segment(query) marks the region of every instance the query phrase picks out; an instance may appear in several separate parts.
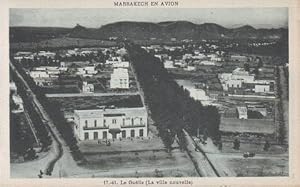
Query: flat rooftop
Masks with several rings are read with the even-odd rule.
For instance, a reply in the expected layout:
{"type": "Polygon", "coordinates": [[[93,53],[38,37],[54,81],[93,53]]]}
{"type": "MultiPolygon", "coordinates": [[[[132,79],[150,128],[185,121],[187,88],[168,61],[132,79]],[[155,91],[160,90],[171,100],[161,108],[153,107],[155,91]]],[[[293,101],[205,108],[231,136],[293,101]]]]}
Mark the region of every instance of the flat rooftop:
{"type": "Polygon", "coordinates": [[[105,107],[113,106],[116,108],[136,108],[143,107],[143,104],[140,95],[116,95],[112,96],[102,96],[80,97],[68,97],[54,98],[50,98],[51,101],[56,103],[61,106],[61,109],[65,112],[72,112],[75,110],[94,110],[99,109],[102,107],[107,106],[105,107]]]}

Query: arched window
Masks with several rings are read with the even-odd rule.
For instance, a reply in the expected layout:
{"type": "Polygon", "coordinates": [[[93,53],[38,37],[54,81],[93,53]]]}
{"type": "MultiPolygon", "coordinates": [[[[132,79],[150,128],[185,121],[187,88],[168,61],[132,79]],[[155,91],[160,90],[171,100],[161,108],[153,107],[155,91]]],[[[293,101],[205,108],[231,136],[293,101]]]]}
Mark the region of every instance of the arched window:
{"type": "Polygon", "coordinates": [[[85,121],[85,127],[89,126],[88,125],[88,121],[86,119],[85,121]]]}

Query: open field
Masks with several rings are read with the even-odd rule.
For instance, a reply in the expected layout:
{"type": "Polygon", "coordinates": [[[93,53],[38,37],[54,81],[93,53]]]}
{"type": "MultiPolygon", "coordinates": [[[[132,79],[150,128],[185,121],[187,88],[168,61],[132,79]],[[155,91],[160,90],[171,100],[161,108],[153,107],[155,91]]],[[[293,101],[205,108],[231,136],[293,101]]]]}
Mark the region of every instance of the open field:
{"type": "Polygon", "coordinates": [[[89,39],[71,38],[65,37],[61,37],[63,38],[57,38],[45,40],[38,42],[26,42],[10,43],[10,48],[13,50],[33,50],[37,48],[43,49],[48,48],[62,48],[75,47],[73,46],[80,47],[90,47],[95,46],[108,47],[115,46],[116,42],[104,40],[89,39]]]}
{"type": "Polygon", "coordinates": [[[43,87],[42,89],[45,93],[52,94],[56,94],[71,93],[80,93],[80,91],[78,87],[76,86],[49,86],[47,87],[43,87]]]}
{"type": "Polygon", "coordinates": [[[270,119],[251,119],[243,120],[245,119],[227,118],[221,118],[220,129],[221,131],[226,132],[230,132],[249,133],[254,133],[271,134],[275,132],[275,124],[274,120],[270,119]]]}
{"type": "Polygon", "coordinates": [[[288,158],[279,158],[275,159],[275,158],[271,159],[265,158],[266,159],[246,158],[240,158],[242,159],[236,158],[232,158],[227,160],[228,165],[232,168],[234,169],[237,174],[237,176],[245,176],[249,177],[260,176],[288,176],[288,158]]]}
{"type": "Polygon", "coordinates": [[[79,147],[87,162],[78,166],[86,169],[103,171],[102,172],[94,175],[94,177],[100,176],[117,177],[158,177],[167,177],[198,176],[194,166],[185,152],[179,151],[177,143],[172,144],[173,149],[169,154],[166,150],[160,138],[155,136],[150,138],[143,138],[126,139],[111,141],[111,146],[106,146],[105,141],[101,141],[98,145],[98,141],[91,141],[79,142],[79,147]]]}
{"type": "Polygon", "coordinates": [[[288,147],[279,145],[273,144],[272,143],[268,151],[264,151],[263,149],[264,147],[264,143],[241,143],[240,145],[240,149],[238,150],[233,149],[233,143],[231,142],[223,142],[222,153],[238,153],[241,155],[245,152],[252,152],[258,154],[272,155],[281,154],[286,154],[287,152],[287,148],[288,147]]]}
{"type": "Polygon", "coordinates": [[[233,149],[233,144],[234,143],[222,140],[222,150],[219,150],[218,147],[213,144],[211,139],[209,138],[205,144],[200,143],[197,138],[193,138],[197,140],[198,144],[201,148],[206,154],[217,170],[221,176],[286,176],[288,173],[288,155],[286,147],[278,145],[271,144],[269,151],[263,151],[264,143],[240,143],[240,149],[238,150],[233,149]],[[243,155],[246,152],[250,152],[255,153],[255,156],[250,158],[244,158],[243,155]]]}
{"type": "Polygon", "coordinates": [[[168,153],[164,150],[160,151],[152,151],[130,152],[122,152],[118,154],[104,154],[84,155],[88,162],[87,164],[83,165],[83,167],[91,169],[100,169],[107,170],[121,168],[136,168],[137,171],[139,167],[152,167],[153,170],[162,168],[170,166],[174,166],[182,164],[184,161],[188,165],[190,164],[191,169],[193,168],[192,163],[189,159],[186,154],[181,152],[178,150],[174,150],[175,156],[171,153],[168,153]]]}

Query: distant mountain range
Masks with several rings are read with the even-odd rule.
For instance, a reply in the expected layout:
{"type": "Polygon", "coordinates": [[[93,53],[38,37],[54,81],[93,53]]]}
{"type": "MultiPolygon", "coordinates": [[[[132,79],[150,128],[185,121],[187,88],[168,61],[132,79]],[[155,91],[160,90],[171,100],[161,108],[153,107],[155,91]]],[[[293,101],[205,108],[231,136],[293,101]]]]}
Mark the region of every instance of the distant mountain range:
{"type": "Polygon", "coordinates": [[[236,28],[226,28],[217,24],[212,23],[196,24],[186,21],[172,21],[156,23],[144,22],[133,22],[125,21],[108,24],[98,28],[87,28],[77,24],[74,28],[50,28],[10,27],[10,38],[12,42],[21,40],[25,37],[33,39],[36,39],[48,37],[52,38],[54,37],[65,36],[78,38],[101,39],[107,39],[111,37],[125,38],[133,40],[161,40],[165,41],[175,37],[178,40],[190,39],[194,40],[211,39],[278,39],[287,38],[288,34],[288,29],[284,28],[272,29],[255,29],[254,27],[247,25],[236,28]],[[34,35],[40,36],[37,38],[34,35]]]}

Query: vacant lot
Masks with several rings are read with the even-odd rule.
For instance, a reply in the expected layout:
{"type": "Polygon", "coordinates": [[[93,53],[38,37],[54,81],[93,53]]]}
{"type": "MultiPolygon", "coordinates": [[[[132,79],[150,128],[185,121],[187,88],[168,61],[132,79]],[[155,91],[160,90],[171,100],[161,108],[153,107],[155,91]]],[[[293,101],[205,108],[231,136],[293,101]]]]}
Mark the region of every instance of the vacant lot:
{"type": "MultiPolygon", "coordinates": [[[[134,139],[129,138],[125,139],[117,139],[113,141],[111,139],[111,145],[107,147],[105,139],[99,142],[97,140],[83,141],[79,143],[80,150],[85,154],[102,153],[114,153],[134,151],[138,152],[139,151],[165,150],[164,146],[160,138],[156,137],[150,138],[151,137],[143,138],[143,139],[139,137],[137,138],[132,138],[134,139]]],[[[176,146],[175,143],[174,146],[176,146]]]]}
{"type": "MultiPolygon", "coordinates": [[[[106,145],[105,141],[97,142],[99,141],[85,141],[79,143],[79,147],[84,156],[87,161],[87,163],[80,165],[82,168],[104,171],[98,176],[106,176],[110,177],[114,176],[123,177],[150,177],[167,176],[171,177],[190,176],[198,176],[192,163],[184,152],[179,151],[177,143],[173,143],[173,150],[169,154],[166,150],[160,138],[155,136],[150,138],[142,138],[125,139],[112,141],[110,146],[106,145]]],[[[97,177],[97,173],[93,176],[97,177]]]]}
{"type": "Polygon", "coordinates": [[[88,162],[86,164],[82,165],[82,167],[95,170],[102,170],[108,172],[114,171],[117,173],[123,170],[127,171],[120,176],[125,177],[125,176],[130,177],[154,177],[165,176],[174,177],[185,176],[196,177],[197,174],[193,165],[186,154],[177,149],[168,154],[165,150],[157,151],[150,151],[128,152],[123,152],[116,154],[103,154],[84,155],[88,162]]]}
{"type": "Polygon", "coordinates": [[[288,176],[288,159],[279,157],[280,158],[266,158],[262,159],[248,158],[235,158],[229,159],[228,158],[227,163],[237,174],[237,176],[245,176],[249,177],[260,176],[288,176]]]}
{"type": "Polygon", "coordinates": [[[229,132],[248,133],[256,133],[267,134],[271,134],[275,132],[275,124],[274,120],[270,119],[251,119],[243,120],[245,119],[227,118],[221,118],[220,129],[221,131],[225,132],[229,132]]]}
{"type": "Polygon", "coordinates": [[[287,154],[287,148],[288,147],[279,145],[273,144],[271,144],[269,149],[270,150],[266,151],[263,150],[264,146],[264,142],[260,143],[241,143],[240,145],[240,149],[238,150],[233,149],[233,142],[223,142],[222,153],[240,153],[241,156],[244,152],[252,152],[258,154],[268,154],[272,155],[277,154],[287,154]]]}

